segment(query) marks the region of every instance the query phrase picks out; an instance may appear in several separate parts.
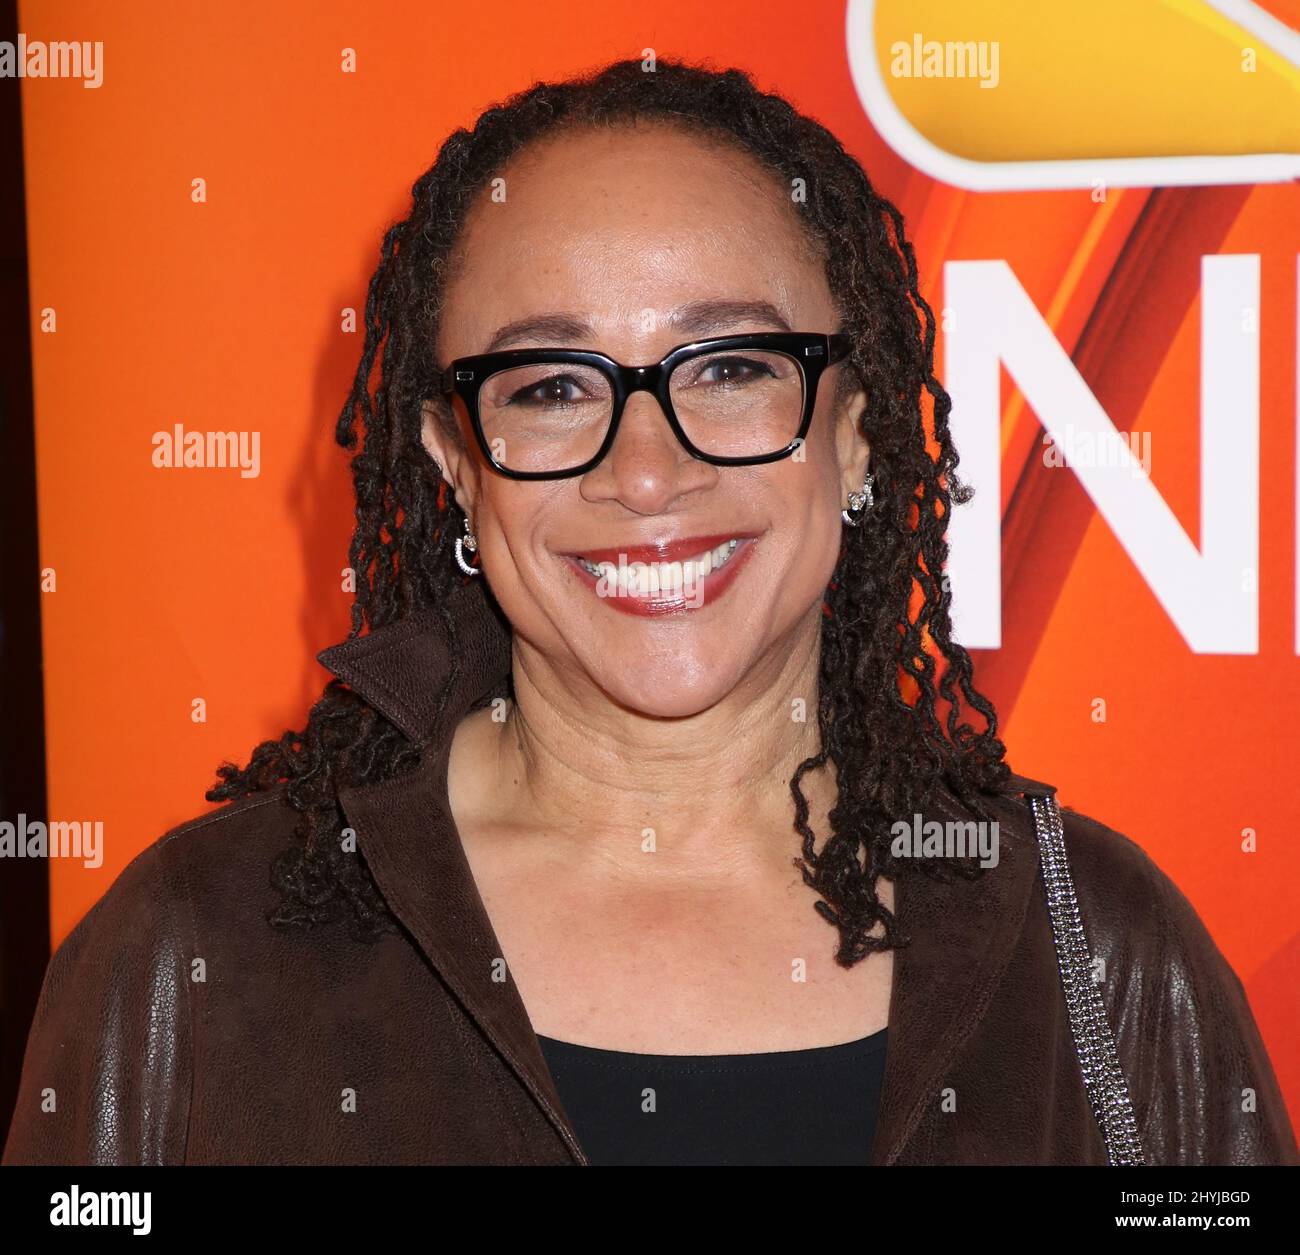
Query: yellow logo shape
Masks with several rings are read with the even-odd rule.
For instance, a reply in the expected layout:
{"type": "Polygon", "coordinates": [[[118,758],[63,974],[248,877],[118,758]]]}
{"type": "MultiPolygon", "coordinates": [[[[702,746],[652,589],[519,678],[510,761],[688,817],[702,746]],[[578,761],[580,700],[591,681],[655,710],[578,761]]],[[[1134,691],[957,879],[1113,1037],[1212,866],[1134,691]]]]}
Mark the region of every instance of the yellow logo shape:
{"type": "Polygon", "coordinates": [[[846,31],[850,67],[863,107],[880,134],[913,166],[942,181],[976,190],[1274,182],[1300,177],[1300,34],[1249,0],[896,0],[848,0],[846,31]]]}

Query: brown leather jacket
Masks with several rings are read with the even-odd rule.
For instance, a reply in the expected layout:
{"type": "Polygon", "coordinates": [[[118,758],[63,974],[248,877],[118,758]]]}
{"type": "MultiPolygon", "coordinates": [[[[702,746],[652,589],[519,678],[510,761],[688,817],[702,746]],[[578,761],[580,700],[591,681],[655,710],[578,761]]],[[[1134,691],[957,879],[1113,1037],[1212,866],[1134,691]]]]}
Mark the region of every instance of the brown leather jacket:
{"type": "MultiPolygon", "coordinates": [[[[325,651],[320,660],[412,738],[433,737],[415,773],[342,793],[341,802],[376,881],[405,930],[370,946],[350,940],[343,929],[287,934],[267,925],[270,863],[291,842],[296,816],[279,790],[234,802],[172,830],[138,855],[51,958],[27,1051],[17,1107],[4,1151],[4,1163],[586,1163],[513,980],[492,979],[499,948],[450,818],[446,778],[451,729],[509,671],[509,635],[473,584],[456,596],[463,652],[454,670],[437,614],[426,613],[325,651]]],[[[941,884],[918,874],[896,880],[896,913],[914,943],[896,953],[886,1069],[871,1164],[1105,1164],[1104,1146],[1085,1093],[1054,950],[1026,796],[1052,790],[1019,776],[989,804],[1000,821],[1000,863],[977,880],[941,884]]],[[[1148,1164],[1300,1163],[1279,1088],[1240,984],[1184,896],[1136,844],[1092,819],[1064,810],[1065,838],[1091,951],[1105,961],[1104,995],[1148,1164]]],[[[932,811],[957,818],[967,813],[945,790],[932,811]]]]}

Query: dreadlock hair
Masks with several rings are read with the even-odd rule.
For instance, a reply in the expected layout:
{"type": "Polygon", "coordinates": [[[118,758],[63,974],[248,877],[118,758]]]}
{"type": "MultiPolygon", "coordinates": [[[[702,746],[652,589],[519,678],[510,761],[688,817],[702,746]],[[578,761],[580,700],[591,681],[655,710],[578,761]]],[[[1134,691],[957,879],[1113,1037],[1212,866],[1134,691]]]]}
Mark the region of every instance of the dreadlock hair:
{"type": "MultiPolygon", "coordinates": [[[[951,504],[971,496],[954,474],[958,460],[949,433],[950,399],[933,373],[935,318],[918,290],[917,265],[899,212],[829,131],[774,94],[762,93],[745,73],[660,59],[652,67],[631,58],[569,81],[533,84],[448,137],[431,168],[413,184],[411,214],[387,230],[366,302],[364,348],[335,436],[351,457],[357,514],[349,561],[358,578],[350,638],[432,606],[441,612],[456,660],[455,625],[444,601],[461,576],[452,557],[459,514],[421,440],[422,400],[439,397],[434,347],[454,244],[475,197],[513,156],[535,141],[571,130],[657,121],[756,156],[783,188],[805,190],[797,204],[811,245],[819,254],[852,351],[841,369],[837,404],[859,385],[868,396],[862,431],[870,442],[876,502],[867,527],[845,528],[843,548],[824,601],[817,710],[821,750],[801,763],[790,784],[803,855],[793,860],[818,897],[814,907],[840,931],[836,960],[846,968],[872,952],[907,943],[876,893],[876,878],[921,869],[938,878],[979,875],[973,860],[897,859],[890,850],[891,824],[918,811],[940,779],[976,814],[989,817],[978,794],[995,791],[1009,774],[992,704],[973,687],[971,658],[950,636],[950,595],[943,575],[951,504]],[[830,760],[839,788],[824,849],[816,851],[800,779],[830,760]],[[981,731],[963,718],[963,705],[979,713],[981,731]]],[[[414,768],[423,750],[336,678],[312,707],[306,728],[257,745],[246,768],[224,763],[208,799],[218,803],[282,785],[300,817],[293,844],[276,859],[271,878],[282,899],[267,920],[276,927],[305,927],[345,916],[352,935],[369,940],[397,927],[359,853],[343,850],[338,789],[383,780],[414,768]]]]}

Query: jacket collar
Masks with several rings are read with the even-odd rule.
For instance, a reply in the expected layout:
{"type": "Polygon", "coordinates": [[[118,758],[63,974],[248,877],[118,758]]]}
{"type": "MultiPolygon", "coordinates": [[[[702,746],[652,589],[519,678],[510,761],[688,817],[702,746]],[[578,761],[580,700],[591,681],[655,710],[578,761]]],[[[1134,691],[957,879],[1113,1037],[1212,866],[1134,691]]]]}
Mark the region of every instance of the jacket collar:
{"type": "Polygon", "coordinates": [[[448,602],[449,617],[457,624],[457,643],[454,657],[440,612],[429,608],[322,651],[317,659],[411,739],[421,743],[453,728],[476,701],[508,676],[511,663],[510,627],[480,584],[467,583],[456,588],[448,602]]]}
{"type": "MultiPolygon", "coordinates": [[[[578,1163],[586,1162],[513,979],[494,979],[502,954],[455,828],[448,797],[448,764],[453,730],[473,705],[507,679],[511,665],[510,628],[480,582],[461,584],[447,604],[458,635],[454,655],[440,613],[429,609],[321,652],[320,662],[413,740],[427,745],[415,771],[380,783],[340,790],[340,800],[376,883],[433,968],[524,1084],[578,1163]]],[[[1036,847],[1024,807],[1000,807],[1000,863],[974,881],[939,882],[918,873],[896,879],[895,918],[910,943],[895,952],[885,1073],[870,1163],[893,1164],[938,1097],[955,1057],[981,1017],[1012,956],[1028,908],[1038,864],[1036,847]]],[[[953,794],[941,786],[925,809],[926,819],[973,819],[953,794]]],[[[1004,793],[1051,793],[1052,786],[1012,775],[1004,793]]]]}

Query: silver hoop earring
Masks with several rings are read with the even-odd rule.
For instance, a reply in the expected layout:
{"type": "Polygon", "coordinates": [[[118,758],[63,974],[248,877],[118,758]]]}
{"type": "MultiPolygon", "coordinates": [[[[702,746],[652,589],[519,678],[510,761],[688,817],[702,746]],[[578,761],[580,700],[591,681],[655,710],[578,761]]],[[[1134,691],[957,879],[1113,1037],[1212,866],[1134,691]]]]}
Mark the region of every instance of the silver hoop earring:
{"type": "Polygon", "coordinates": [[[468,517],[464,521],[464,536],[456,539],[454,552],[456,561],[462,571],[467,575],[474,576],[481,574],[481,568],[477,566],[471,566],[464,557],[464,552],[476,553],[477,547],[477,541],[471,532],[468,517]]]}
{"type": "Polygon", "coordinates": [[[849,497],[849,504],[848,509],[842,510],[842,517],[845,524],[852,527],[858,527],[866,513],[870,511],[874,504],[873,481],[873,476],[871,472],[867,472],[861,492],[850,492],[849,497]]]}

